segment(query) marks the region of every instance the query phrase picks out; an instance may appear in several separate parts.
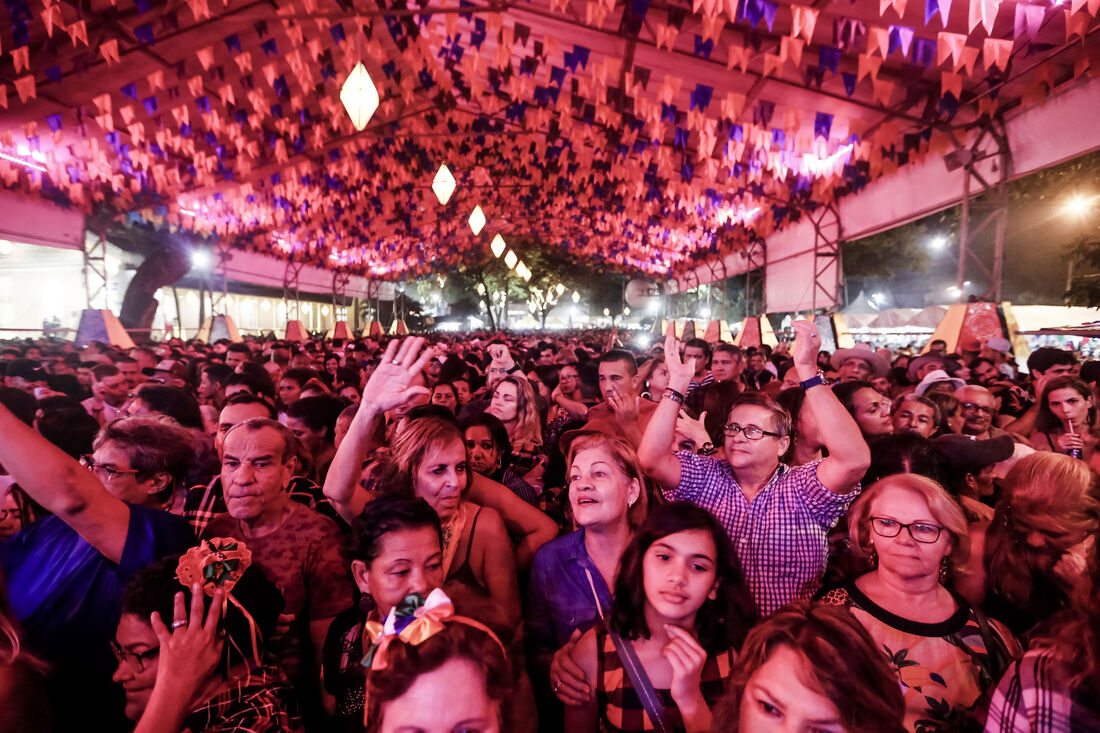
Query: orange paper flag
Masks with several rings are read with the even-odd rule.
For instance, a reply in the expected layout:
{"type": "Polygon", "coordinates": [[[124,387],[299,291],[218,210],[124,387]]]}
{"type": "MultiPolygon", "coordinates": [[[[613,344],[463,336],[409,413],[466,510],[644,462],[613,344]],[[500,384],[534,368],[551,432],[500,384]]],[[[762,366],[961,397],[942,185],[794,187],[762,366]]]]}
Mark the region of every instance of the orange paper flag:
{"type": "Polygon", "coordinates": [[[119,43],[117,39],[112,39],[101,44],[100,49],[101,54],[106,61],[108,65],[119,62],[119,43]]]}
{"type": "Polygon", "coordinates": [[[11,53],[13,63],[16,73],[29,69],[29,46],[24,46],[14,49],[11,53]]]}
{"type": "Polygon", "coordinates": [[[75,49],[78,41],[88,46],[86,20],[80,20],[67,27],[66,30],[70,37],[75,49]]]}

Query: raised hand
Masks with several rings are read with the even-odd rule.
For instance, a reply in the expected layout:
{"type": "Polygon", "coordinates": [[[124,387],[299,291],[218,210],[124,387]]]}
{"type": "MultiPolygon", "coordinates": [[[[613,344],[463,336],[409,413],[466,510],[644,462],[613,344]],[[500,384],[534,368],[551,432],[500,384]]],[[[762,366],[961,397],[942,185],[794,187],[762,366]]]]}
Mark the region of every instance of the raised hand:
{"type": "Polygon", "coordinates": [[[695,443],[697,449],[712,441],[705,427],[705,420],[707,415],[706,411],[702,412],[697,420],[691,419],[685,410],[681,409],[678,417],[676,421],[676,432],[685,435],[695,443]]]}
{"type": "Polygon", "coordinates": [[[362,405],[369,405],[381,411],[386,411],[404,404],[417,395],[427,394],[431,391],[422,386],[409,386],[414,378],[418,378],[426,363],[435,354],[433,349],[422,349],[426,339],[421,337],[415,337],[389,343],[380,363],[371,376],[363,392],[362,405]]]}
{"type": "MultiPolygon", "coordinates": [[[[821,347],[821,338],[816,326],[812,320],[800,320],[792,322],[792,326],[796,334],[793,353],[793,359],[796,367],[808,368],[813,371],[817,371],[817,355],[821,347]]],[[[803,371],[797,372],[801,376],[803,371]]]]}
{"type": "Polygon", "coordinates": [[[157,671],[156,684],[168,686],[174,694],[189,701],[213,674],[222,656],[223,643],[217,632],[225,597],[224,591],[218,588],[204,617],[204,594],[197,583],[191,590],[190,613],[186,609],[183,591],[176,593],[174,600],[174,621],[170,630],[156,611],[151,614],[150,623],[160,643],[159,662],[157,671]]]}
{"type": "Polygon", "coordinates": [[[681,360],[678,343],[673,327],[670,323],[666,337],[665,348],[665,364],[669,374],[669,388],[682,393],[686,392],[695,373],[695,358],[689,358],[686,364],[681,360]]]}
{"type": "Polygon", "coordinates": [[[503,366],[506,370],[511,368],[515,363],[507,346],[502,344],[492,344],[487,347],[493,364],[503,366]]]}
{"type": "Polygon", "coordinates": [[[693,636],[681,628],[666,624],[665,629],[669,636],[669,641],[662,650],[662,655],[669,663],[672,669],[672,679],[670,691],[674,701],[681,707],[694,707],[701,697],[701,673],[706,660],[706,653],[693,636]]]}

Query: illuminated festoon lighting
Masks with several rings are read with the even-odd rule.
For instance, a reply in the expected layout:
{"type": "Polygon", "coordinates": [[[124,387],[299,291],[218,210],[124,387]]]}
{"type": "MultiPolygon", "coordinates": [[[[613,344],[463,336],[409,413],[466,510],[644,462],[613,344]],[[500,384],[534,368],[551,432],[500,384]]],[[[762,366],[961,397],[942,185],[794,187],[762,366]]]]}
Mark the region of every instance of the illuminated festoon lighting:
{"type": "Polygon", "coordinates": [[[45,167],[24,159],[1,152],[0,153],[0,158],[16,164],[22,165],[29,168],[43,172],[48,171],[45,167]]]}
{"type": "Polygon", "coordinates": [[[445,164],[440,167],[433,181],[432,189],[441,205],[446,205],[455,191],[457,184],[456,180],[445,164]]]}
{"type": "Polygon", "coordinates": [[[360,131],[364,129],[379,106],[380,99],[378,91],[362,62],[357,63],[341,88],[340,99],[351,119],[356,130],[360,131]]]}
{"type": "Polygon", "coordinates": [[[518,257],[513,251],[509,250],[504,257],[505,263],[509,270],[513,269],[516,265],[518,261],[518,257]]]}
{"type": "Polygon", "coordinates": [[[209,251],[205,249],[196,249],[192,254],[191,260],[193,269],[205,272],[209,270],[211,263],[211,256],[209,251]]]}
{"type": "Polygon", "coordinates": [[[578,291],[575,290],[572,295],[572,299],[575,304],[579,303],[581,297],[578,291]]]}
{"type": "Polygon", "coordinates": [[[555,287],[555,294],[559,297],[565,292],[566,288],[563,284],[559,282],[555,287]]]}
{"type": "Polygon", "coordinates": [[[479,235],[486,223],[486,218],[480,206],[478,204],[468,218],[468,223],[474,235],[479,235]]]}
{"type": "Polygon", "coordinates": [[[503,254],[507,246],[501,235],[498,232],[491,241],[490,248],[494,256],[498,258],[503,254]]]}

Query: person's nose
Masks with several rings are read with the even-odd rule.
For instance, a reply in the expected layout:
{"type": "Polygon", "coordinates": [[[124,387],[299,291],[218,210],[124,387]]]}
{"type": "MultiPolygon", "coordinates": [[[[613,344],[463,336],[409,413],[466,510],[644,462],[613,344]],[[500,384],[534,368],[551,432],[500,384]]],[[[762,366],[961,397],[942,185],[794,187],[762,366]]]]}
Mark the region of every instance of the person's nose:
{"type": "Polygon", "coordinates": [[[426,576],[422,568],[414,567],[410,572],[408,593],[416,593],[424,595],[429,591],[426,576]]]}
{"type": "Polygon", "coordinates": [[[671,586],[678,588],[683,587],[686,583],[686,572],[683,562],[673,562],[670,566],[668,576],[668,581],[671,586]]]}
{"type": "Polygon", "coordinates": [[[1027,535],[1026,540],[1028,545],[1034,548],[1043,548],[1046,544],[1046,538],[1044,534],[1038,531],[1030,531],[1027,535]]]}
{"type": "Polygon", "coordinates": [[[255,472],[250,463],[241,463],[238,467],[234,475],[235,482],[242,485],[251,484],[255,477],[255,472]]]}
{"type": "Polygon", "coordinates": [[[130,664],[124,661],[119,661],[116,669],[112,675],[112,681],[117,684],[121,684],[135,677],[135,671],[130,664]]]}

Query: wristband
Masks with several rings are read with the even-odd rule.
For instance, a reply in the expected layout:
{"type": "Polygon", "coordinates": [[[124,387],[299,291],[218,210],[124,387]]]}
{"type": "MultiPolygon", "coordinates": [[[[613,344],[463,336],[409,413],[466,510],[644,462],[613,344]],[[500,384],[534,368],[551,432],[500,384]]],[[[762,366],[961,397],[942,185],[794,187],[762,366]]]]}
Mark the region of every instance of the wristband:
{"type": "Polygon", "coordinates": [[[667,388],[662,395],[662,399],[669,399],[683,406],[685,399],[684,394],[670,388],[667,388]]]}
{"type": "Polygon", "coordinates": [[[522,367],[518,363],[514,363],[512,367],[507,370],[507,374],[513,374],[519,371],[522,371],[522,367]]]}
{"type": "Polygon", "coordinates": [[[697,454],[703,456],[710,456],[714,455],[718,452],[718,448],[708,441],[709,442],[705,442],[703,446],[697,450],[697,454]]]}
{"type": "Polygon", "coordinates": [[[816,386],[825,385],[823,386],[828,386],[828,382],[823,373],[820,371],[812,377],[806,380],[800,382],[800,386],[804,391],[816,386]]]}

